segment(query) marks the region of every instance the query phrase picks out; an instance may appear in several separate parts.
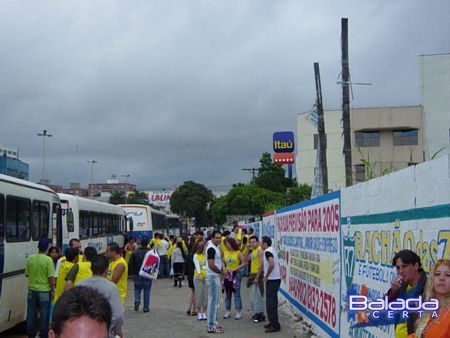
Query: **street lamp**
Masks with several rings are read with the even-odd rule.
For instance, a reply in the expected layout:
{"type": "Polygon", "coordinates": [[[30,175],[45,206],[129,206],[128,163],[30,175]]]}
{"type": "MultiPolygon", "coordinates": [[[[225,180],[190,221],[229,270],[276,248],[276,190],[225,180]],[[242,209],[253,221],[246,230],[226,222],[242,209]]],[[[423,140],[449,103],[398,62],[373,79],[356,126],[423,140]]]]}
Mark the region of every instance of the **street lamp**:
{"type": "Polygon", "coordinates": [[[90,160],[89,162],[89,160],[86,162],[91,164],[91,172],[90,181],[91,185],[90,194],[92,198],[93,196],[93,182],[94,178],[93,173],[94,164],[99,162],[95,160],[90,160]]]}
{"type": "Polygon", "coordinates": [[[52,137],[52,135],[47,133],[47,130],[43,130],[43,132],[41,133],[37,133],[37,136],[42,137],[43,137],[43,159],[42,174],[41,183],[44,184],[45,180],[45,166],[46,148],[46,137],[52,137]]]}

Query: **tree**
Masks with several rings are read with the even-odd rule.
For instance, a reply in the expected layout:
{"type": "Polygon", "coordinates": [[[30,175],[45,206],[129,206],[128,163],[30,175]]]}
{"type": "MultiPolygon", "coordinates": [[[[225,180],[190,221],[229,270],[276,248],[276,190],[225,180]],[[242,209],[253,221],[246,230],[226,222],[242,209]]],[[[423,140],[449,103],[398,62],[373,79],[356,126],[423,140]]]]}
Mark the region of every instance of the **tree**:
{"type": "Polygon", "coordinates": [[[252,181],[256,186],[275,192],[286,192],[287,187],[292,187],[294,184],[293,180],[285,177],[285,171],[281,165],[272,163],[272,159],[270,153],[264,152],[260,160],[260,166],[257,177],[252,181]]]}
{"type": "Polygon", "coordinates": [[[280,207],[285,206],[286,196],[285,194],[271,191],[267,189],[261,188],[254,184],[235,184],[228,194],[217,199],[212,203],[211,210],[211,217],[213,221],[219,224],[224,224],[227,215],[259,215],[268,211],[270,211],[280,207]]]}
{"type": "Polygon", "coordinates": [[[114,204],[125,204],[126,202],[126,193],[123,191],[113,191],[109,199],[109,203],[114,204]]]}
{"type": "Polygon", "coordinates": [[[195,217],[197,226],[206,224],[207,220],[207,208],[209,203],[213,200],[213,193],[203,185],[192,181],[185,181],[171,196],[171,211],[180,214],[184,214],[188,217],[195,217]]]}
{"type": "Polygon", "coordinates": [[[293,187],[289,189],[288,188],[287,197],[287,204],[290,205],[298,203],[307,200],[309,200],[311,196],[311,192],[312,188],[311,185],[303,184],[298,185],[300,186],[293,187]]]}

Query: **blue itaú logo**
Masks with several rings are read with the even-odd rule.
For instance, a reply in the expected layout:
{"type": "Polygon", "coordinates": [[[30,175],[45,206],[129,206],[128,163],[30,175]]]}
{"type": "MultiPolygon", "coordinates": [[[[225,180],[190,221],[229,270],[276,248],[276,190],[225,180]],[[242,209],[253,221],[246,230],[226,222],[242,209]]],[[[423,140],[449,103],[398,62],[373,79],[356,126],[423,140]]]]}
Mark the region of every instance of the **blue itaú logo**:
{"type": "Polygon", "coordinates": [[[273,135],[273,149],[275,153],[292,153],[294,150],[295,139],[294,138],[294,133],[289,131],[284,131],[286,132],[275,132],[273,135]]]}

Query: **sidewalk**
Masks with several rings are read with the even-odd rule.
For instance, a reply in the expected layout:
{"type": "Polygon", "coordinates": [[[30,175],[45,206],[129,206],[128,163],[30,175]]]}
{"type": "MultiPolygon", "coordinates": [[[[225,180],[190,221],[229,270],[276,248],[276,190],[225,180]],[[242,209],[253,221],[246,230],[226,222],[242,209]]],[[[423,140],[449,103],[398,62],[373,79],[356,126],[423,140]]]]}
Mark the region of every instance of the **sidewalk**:
{"type": "Polygon", "coordinates": [[[172,279],[156,280],[152,285],[150,313],[142,313],[142,304],[139,312],[134,312],[134,287],[133,282],[129,280],[126,302],[125,323],[123,328],[124,336],[128,338],[161,337],[212,337],[216,336],[221,337],[251,338],[266,337],[286,337],[305,338],[310,336],[295,328],[296,324],[291,316],[283,308],[279,312],[279,318],[282,328],[280,332],[266,334],[263,327],[267,322],[256,324],[251,321],[250,300],[249,292],[244,283],[241,289],[243,308],[242,313],[244,317],[240,320],[233,319],[236,312],[232,311],[232,317],[228,319],[223,319],[224,310],[223,293],[221,299],[218,315],[219,324],[226,330],[223,334],[208,334],[206,321],[199,321],[194,317],[186,315],[188,297],[191,291],[187,286],[186,280],[181,288],[174,288],[172,279]]]}

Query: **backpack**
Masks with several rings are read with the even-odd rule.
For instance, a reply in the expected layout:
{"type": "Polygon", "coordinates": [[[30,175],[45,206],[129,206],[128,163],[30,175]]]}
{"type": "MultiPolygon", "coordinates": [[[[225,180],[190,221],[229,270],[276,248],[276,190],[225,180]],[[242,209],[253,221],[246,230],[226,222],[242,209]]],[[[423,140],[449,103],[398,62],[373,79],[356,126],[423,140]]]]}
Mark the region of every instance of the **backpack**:
{"type": "Polygon", "coordinates": [[[140,276],[146,279],[150,279],[154,280],[157,279],[160,263],[160,258],[156,250],[153,249],[148,251],[144,257],[143,262],[139,271],[139,276],[140,276]]]}

